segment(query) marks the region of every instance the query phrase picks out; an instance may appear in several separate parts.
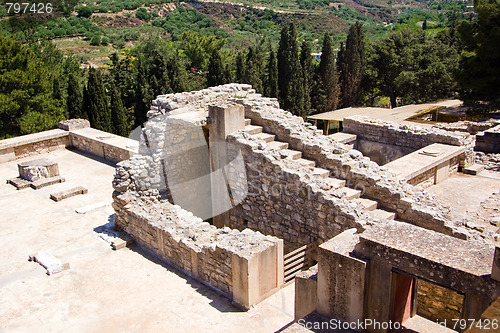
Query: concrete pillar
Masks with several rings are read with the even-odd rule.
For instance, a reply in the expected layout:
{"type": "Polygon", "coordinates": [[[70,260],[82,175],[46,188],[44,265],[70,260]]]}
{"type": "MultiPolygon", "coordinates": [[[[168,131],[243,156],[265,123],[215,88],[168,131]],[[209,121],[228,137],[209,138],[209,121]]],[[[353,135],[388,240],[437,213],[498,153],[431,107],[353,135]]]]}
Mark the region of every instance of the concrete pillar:
{"type": "MultiPolygon", "coordinates": [[[[392,266],[385,263],[372,260],[367,264],[367,282],[365,286],[366,293],[365,304],[365,313],[364,318],[380,325],[383,323],[388,323],[391,316],[392,278],[392,266]]],[[[384,333],[388,331],[379,326],[372,325],[366,327],[366,331],[370,332],[384,333]]]]}
{"type": "Polygon", "coordinates": [[[500,282],[500,247],[496,246],[495,249],[494,259],[493,261],[491,277],[493,279],[500,282]]]}
{"type": "Polygon", "coordinates": [[[242,105],[215,105],[209,107],[209,116],[211,125],[209,132],[209,142],[211,162],[211,182],[212,204],[212,211],[215,216],[213,218],[213,224],[219,228],[223,227],[228,224],[229,215],[228,211],[233,207],[232,202],[231,190],[230,190],[226,173],[224,168],[229,162],[226,139],[229,134],[245,127],[244,108],[242,105]]]}

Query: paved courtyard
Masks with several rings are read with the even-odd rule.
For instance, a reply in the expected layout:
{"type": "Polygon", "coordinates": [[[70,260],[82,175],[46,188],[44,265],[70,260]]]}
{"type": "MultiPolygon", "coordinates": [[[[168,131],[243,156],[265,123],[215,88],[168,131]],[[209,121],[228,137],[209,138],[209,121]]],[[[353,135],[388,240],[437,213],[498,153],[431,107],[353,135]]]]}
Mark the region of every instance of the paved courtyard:
{"type": "Polygon", "coordinates": [[[162,262],[149,252],[138,246],[113,251],[108,243],[101,238],[97,228],[112,220],[113,209],[109,205],[84,214],[75,213],[75,209],[104,201],[111,202],[114,166],[70,150],[60,150],[47,154],[38,155],[13,162],[0,164],[0,204],[2,211],[0,222],[0,332],[199,332],[275,332],[288,325],[293,319],[294,284],[290,285],[247,312],[241,312],[231,304],[230,300],[220,295],[213,290],[162,262]],[[30,188],[18,191],[4,180],[18,176],[17,163],[43,157],[58,162],[61,175],[67,182],[47,187],[36,191],[30,188]],[[70,269],[51,276],[46,275],[45,269],[36,263],[28,261],[28,256],[39,251],[48,251],[62,260],[70,263],[70,269]],[[88,194],[76,196],[59,202],[49,200],[49,194],[76,186],[83,186],[89,189],[88,194]]]}

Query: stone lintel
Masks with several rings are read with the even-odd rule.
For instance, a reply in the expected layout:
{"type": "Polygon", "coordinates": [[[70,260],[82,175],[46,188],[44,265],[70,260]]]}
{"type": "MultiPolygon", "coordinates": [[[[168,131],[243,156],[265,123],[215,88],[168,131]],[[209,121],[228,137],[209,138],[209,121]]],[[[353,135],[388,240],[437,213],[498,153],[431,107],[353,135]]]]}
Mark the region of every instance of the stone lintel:
{"type": "Polygon", "coordinates": [[[356,248],[355,252],[359,255],[371,260],[382,262],[390,265],[395,269],[465,294],[471,292],[487,297],[492,301],[500,295],[500,283],[490,278],[493,249],[488,244],[477,241],[465,241],[405,223],[397,222],[392,222],[382,225],[377,225],[369,229],[360,235],[360,243],[356,248]]]}

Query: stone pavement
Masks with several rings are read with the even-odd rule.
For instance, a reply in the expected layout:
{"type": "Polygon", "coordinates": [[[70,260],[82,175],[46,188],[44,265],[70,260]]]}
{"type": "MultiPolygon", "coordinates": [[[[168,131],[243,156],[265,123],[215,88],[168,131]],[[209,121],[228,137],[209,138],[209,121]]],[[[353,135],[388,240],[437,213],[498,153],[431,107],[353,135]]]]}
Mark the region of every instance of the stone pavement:
{"type": "MultiPolygon", "coordinates": [[[[60,174],[68,180],[36,191],[30,188],[19,190],[4,182],[0,182],[0,204],[2,211],[0,222],[0,240],[2,247],[0,254],[0,332],[7,332],[184,332],[188,331],[221,332],[276,332],[293,320],[294,284],[290,285],[268,299],[246,312],[241,312],[231,304],[230,300],[219,295],[211,289],[162,262],[149,252],[138,246],[113,251],[108,243],[94,230],[110,221],[113,210],[110,206],[104,206],[84,214],[75,213],[75,209],[111,199],[114,166],[69,150],[58,150],[41,156],[59,162],[60,174]],[[70,262],[70,269],[47,277],[44,267],[28,261],[29,256],[40,251],[47,251],[63,261],[70,262]],[[49,194],[76,186],[84,186],[90,191],[84,196],[77,196],[58,202],[50,201],[49,194]]],[[[0,164],[0,177],[5,180],[17,176],[17,161],[0,164]]]]}

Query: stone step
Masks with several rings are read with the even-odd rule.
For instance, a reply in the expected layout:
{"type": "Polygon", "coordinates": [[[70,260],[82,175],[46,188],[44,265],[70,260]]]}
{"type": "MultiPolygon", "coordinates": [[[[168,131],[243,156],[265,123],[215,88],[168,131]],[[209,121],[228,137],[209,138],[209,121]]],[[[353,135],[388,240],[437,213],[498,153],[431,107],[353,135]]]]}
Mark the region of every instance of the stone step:
{"type": "Polygon", "coordinates": [[[322,168],[314,168],[312,172],[313,175],[321,176],[319,177],[325,178],[329,177],[330,171],[322,168]]]}
{"type": "Polygon", "coordinates": [[[266,133],[259,133],[253,136],[257,138],[260,140],[262,140],[267,143],[274,141],[275,135],[270,134],[266,133]]]}
{"type": "Polygon", "coordinates": [[[89,190],[81,186],[78,186],[67,190],[55,193],[50,194],[50,198],[55,201],[57,202],[67,198],[82,194],[87,194],[89,190]]]}
{"type": "Polygon", "coordinates": [[[391,220],[395,219],[397,213],[388,211],[381,209],[375,209],[373,212],[377,217],[383,220],[391,220]]]}
{"type": "Polygon", "coordinates": [[[378,202],[376,201],[364,198],[360,198],[356,200],[356,201],[360,203],[366,210],[373,211],[377,208],[378,204],[378,202]]]}
{"type": "Polygon", "coordinates": [[[257,134],[262,133],[262,128],[261,126],[247,125],[246,127],[245,125],[244,131],[252,135],[253,135],[257,134]]]}
{"type": "Polygon", "coordinates": [[[245,126],[247,126],[251,124],[251,119],[247,118],[245,120],[245,126]]]}
{"type": "Polygon", "coordinates": [[[341,190],[344,192],[344,197],[347,199],[355,199],[360,198],[361,194],[361,191],[347,187],[346,187],[341,190]]]}
{"type": "Polygon", "coordinates": [[[273,142],[269,142],[267,146],[270,148],[281,149],[287,149],[289,145],[287,142],[275,141],[271,141],[273,142]]]}
{"type": "Polygon", "coordinates": [[[478,164],[473,164],[473,165],[466,167],[462,169],[463,173],[472,175],[476,175],[482,171],[484,170],[484,165],[478,164]]]}
{"type": "Polygon", "coordinates": [[[286,158],[294,160],[297,160],[301,158],[302,156],[302,152],[294,150],[288,149],[284,149],[280,152],[282,152],[284,156],[288,156],[286,158]]]}
{"type": "Polygon", "coordinates": [[[9,179],[8,178],[7,183],[14,186],[17,190],[21,190],[27,188],[29,188],[31,183],[30,181],[18,177],[16,178],[9,179]]]}
{"type": "Polygon", "coordinates": [[[335,189],[337,189],[345,186],[346,182],[347,181],[342,179],[331,177],[330,176],[327,180],[330,185],[335,189]]]}
{"type": "Polygon", "coordinates": [[[65,180],[63,177],[59,176],[54,176],[56,177],[44,178],[40,179],[36,181],[33,181],[30,186],[34,189],[37,190],[44,187],[49,186],[60,183],[65,182],[65,180]]]}
{"type": "Polygon", "coordinates": [[[306,166],[313,167],[316,165],[316,162],[314,161],[302,158],[300,158],[296,160],[298,161],[298,162],[306,166]]]}

